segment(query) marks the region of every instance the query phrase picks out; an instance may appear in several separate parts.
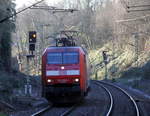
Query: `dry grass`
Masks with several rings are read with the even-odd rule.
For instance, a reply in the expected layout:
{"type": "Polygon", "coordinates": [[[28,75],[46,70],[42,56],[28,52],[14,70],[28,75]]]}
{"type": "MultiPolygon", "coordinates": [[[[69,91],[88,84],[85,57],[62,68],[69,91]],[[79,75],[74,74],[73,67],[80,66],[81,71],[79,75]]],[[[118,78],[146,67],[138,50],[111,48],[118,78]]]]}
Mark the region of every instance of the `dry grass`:
{"type": "MultiPolygon", "coordinates": [[[[111,46],[112,45],[106,44],[105,46],[96,50],[94,50],[90,51],[90,59],[95,59],[95,61],[91,63],[94,65],[94,66],[99,63],[103,61],[102,54],[100,54],[101,52],[105,50],[106,51],[110,51],[107,54],[109,55],[110,61],[107,66],[108,68],[109,77],[110,79],[114,78],[118,78],[122,76],[122,73],[127,71],[137,66],[137,62],[138,64],[138,66],[141,67],[145,64],[150,60],[150,52],[146,51],[141,52],[140,56],[139,54],[139,58],[136,62],[135,58],[135,54],[134,51],[129,50],[131,49],[126,48],[123,50],[115,50],[115,53],[111,48],[110,50],[111,46]],[[109,46],[109,50],[108,48],[109,46]]],[[[99,80],[100,79],[104,79],[105,72],[104,67],[103,65],[103,67],[99,69],[97,73],[98,73],[99,80]]],[[[132,70],[135,75],[137,70],[132,70]]],[[[132,73],[130,70],[128,74],[131,73],[132,73]]],[[[137,74],[139,74],[138,72],[137,74]]]]}

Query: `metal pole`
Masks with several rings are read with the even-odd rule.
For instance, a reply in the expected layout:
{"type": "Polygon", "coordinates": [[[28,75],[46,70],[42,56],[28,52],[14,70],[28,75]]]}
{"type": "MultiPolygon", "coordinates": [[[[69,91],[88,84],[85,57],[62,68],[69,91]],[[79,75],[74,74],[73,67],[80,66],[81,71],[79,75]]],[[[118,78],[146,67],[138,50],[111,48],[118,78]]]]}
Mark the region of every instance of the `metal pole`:
{"type": "Polygon", "coordinates": [[[107,63],[105,63],[105,80],[109,79],[107,77],[108,74],[107,69],[107,63]]]}
{"type": "Polygon", "coordinates": [[[98,80],[98,70],[96,70],[95,77],[96,80],[98,80]]]}
{"type": "Polygon", "coordinates": [[[27,79],[27,95],[30,96],[29,87],[30,80],[29,79],[29,58],[27,56],[27,76],[28,74],[27,79]]]}
{"type": "Polygon", "coordinates": [[[25,88],[25,92],[26,96],[31,96],[31,91],[32,93],[31,89],[32,91],[32,86],[30,84],[29,69],[29,57],[27,56],[26,55],[27,59],[27,65],[26,66],[27,70],[26,83],[25,88]]]}
{"type": "Polygon", "coordinates": [[[138,40],[138,33],[136,33],[134,34],[135,42],[135,58],[137,68],[138,66],[138,51],[139,53],[138,47],[138,43],[139,45],[138,40]]]}

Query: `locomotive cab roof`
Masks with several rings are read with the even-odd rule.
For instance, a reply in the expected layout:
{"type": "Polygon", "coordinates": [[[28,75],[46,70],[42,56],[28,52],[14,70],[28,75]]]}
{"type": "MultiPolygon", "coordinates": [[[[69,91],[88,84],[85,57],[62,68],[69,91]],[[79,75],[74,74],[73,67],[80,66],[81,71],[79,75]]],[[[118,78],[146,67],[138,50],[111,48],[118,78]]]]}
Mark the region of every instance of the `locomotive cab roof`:
{"type": "Polygon", "coordinates": [[[68,47],[61,46],[57,47],[59,46],[49,46],[49,47],[45,49],[44,54],[46,51],[53,50],[59,50],[63,49],[66,50],[64,49],[68,50],[72,49],[73,50],[77,50],[82,51],[86,54],[87,54],[87,50],[85,48],[78,46],[66,46],[68,47]]]}

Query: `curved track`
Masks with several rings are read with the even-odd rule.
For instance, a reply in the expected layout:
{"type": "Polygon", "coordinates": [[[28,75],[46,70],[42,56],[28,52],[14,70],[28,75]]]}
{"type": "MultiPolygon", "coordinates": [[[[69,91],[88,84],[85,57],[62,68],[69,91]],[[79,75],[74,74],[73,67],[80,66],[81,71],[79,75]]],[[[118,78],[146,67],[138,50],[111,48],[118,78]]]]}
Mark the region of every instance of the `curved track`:
{"type": "Polygon", "coordinates": [[[123,89],[118,86],[107,82],[99,81],[93,81],[103,85],[106,89],[107,87],[107,90],[109,90],[113,97],[114,101],[113,108],[111,109],[111,113],[109,113],[109,115],[120,116],[120,115],[123,116],[140,116],[139,109],[135,101],[132,96],[123,89]]]}
{"type": "Polygon", "coordinates": [[[100,83],[96,81],[95,80],[95,84],[96,84],[104,89],[107,93],[109,97],[109,101],[110,100],[108,108],[105,114],[105,116],[109,116],[111,113],[113,107],[113,103],[114,103],[112,95],[110,91],[104,86],[100,83]]]}
{"type": "MultiPolygon", "coordinates": [[[[118,86],[107,82],[100,81],[96,81],[92,80],[93,84],[100,88],[100,92],[102,99],[99,100],[104,100],[98,103],[101,104],[100,107],[103,107],[103,110],[101,109],[102,114],[105,116],[140,116],[139,109],[135,101],[131,95],[126,91],[118,86]],[[105,103],[105,107],[101,105],[103,101],[105,103]],[[106,95],[102,95],[102,93],[103,89],[106,95]],[[102,98],[106,98],[107,97],[106,101],[102,98]]],[[[78,112],[80,108],[76,109],[78,106],[79,108],[79,103],[69,107],[58,107],[50,106],[46,107],[41,110],[37,112],[30,116],[49,116],[51,114],[59,116],[74,116],[79,113],[78,112]]],[[[99,89],[97,89],[97,94],[99,93],[99,89]]],[[[96,93],[90,93],[93,95],[96,93]]],[[[85,113],[86,116],[86,112],[82,112],[85,113]]],[[[89,101],[91,99],[90,97],[89,101]]],[[[84,111],[83,109],[82,111],[84,111]]]]}

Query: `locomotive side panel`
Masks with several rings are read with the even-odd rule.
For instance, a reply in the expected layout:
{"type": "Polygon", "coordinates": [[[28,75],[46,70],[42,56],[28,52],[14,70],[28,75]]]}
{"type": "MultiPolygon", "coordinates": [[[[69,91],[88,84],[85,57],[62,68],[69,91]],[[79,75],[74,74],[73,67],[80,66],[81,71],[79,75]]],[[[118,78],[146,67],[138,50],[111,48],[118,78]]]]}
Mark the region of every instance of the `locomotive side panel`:
{"type": "Polygon", "coordinates": [[[82,92],[83,94],[86,90],[86,72],[85,59],[85,54],[82,52],[80,55],[80,67],[81,73],[80,80],[80,84],[82,92]]]}

